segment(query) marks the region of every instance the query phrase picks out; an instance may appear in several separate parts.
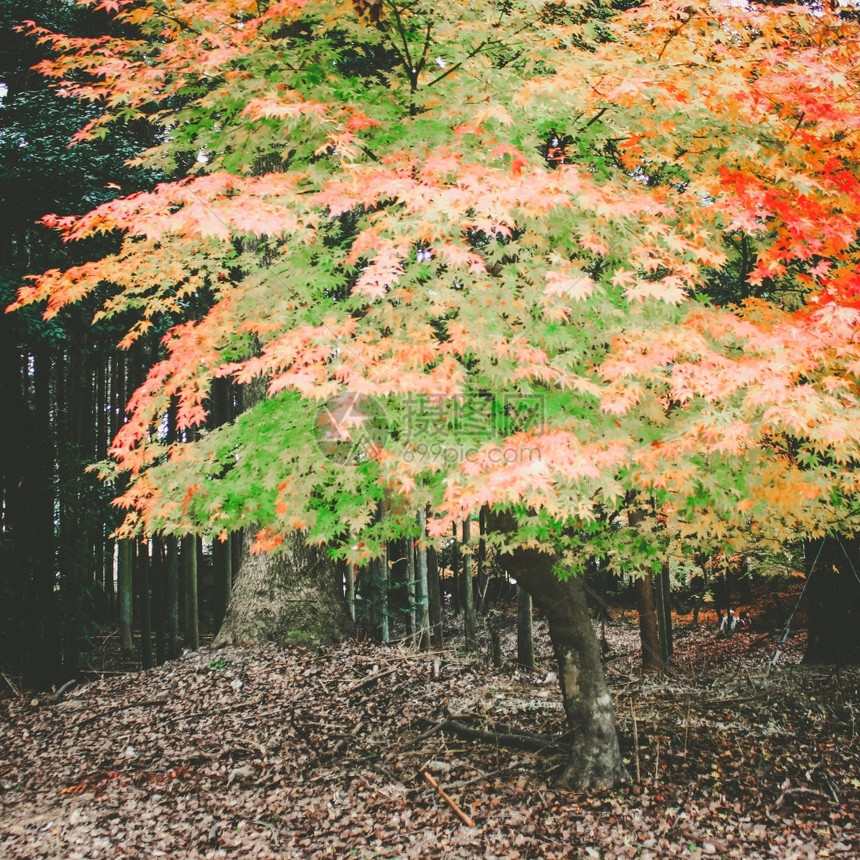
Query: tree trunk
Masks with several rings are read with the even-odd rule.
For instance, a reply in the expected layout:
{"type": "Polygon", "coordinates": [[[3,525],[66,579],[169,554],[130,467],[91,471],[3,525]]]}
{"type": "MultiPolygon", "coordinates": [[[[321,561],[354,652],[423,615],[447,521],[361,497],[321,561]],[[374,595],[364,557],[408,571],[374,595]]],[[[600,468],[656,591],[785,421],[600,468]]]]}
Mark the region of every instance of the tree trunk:
{"type": "Polygon", "coordinates": [[[483,505],[479,512],[479,536],[477,558],[477,589],[476,612],[481,615],[486,615],[487,609],[485,600],[488,583],[487,557],[485,536],[486,528],[487,506],[483,505]]]}
{"type": "Polygon", "coordinates": [[[185,616],[184,639],[186,647],[193,651],[199,650],[200,644],[199,621],[198,566],[197,540],[195,536],[189,535],[182,538],[182,560],[185,589],[185,616]]]}
{"type": "Polygon", "coordinates": [[[155,640],[155,657],[156,665],[162,665],[166,659],[166,638],[164,588],[165,575],[163,538],[156,536],[152,539],[152,551],[150,569],[150,578],[152,601],[151,607],[155,640]]]}
{"type": "Polygon", "coordinates": [[[673,653],[673,637],[671,613],[671,603],[670,572],[668,564],[664,563],[659,574],[654,581],[659,633],[661,659],[664,667],[668,667],[673,653]]]}
{"type": "Polygon", "coordinates": [[[351,562],[344,562],[345,572],[346,598],[350,618],[354,623],[356,616],[355,606],[356,594],[356,586],[355,565],[351,562]]]}
{"type": "Polygon", "coordinates": [[[808,605],[808,638],[804,662],[832,664],[837,666],[860,663],[860,540],[843,537],[828,537],[807,543],[808,577],[807,593],[808,605]]]}
{"type": "Polygon", "coordinates": [[[436,648],[442,648],[444,640],[442,618],[442,597],[441,584],[438,567],[438,557],[434,547],[428,547],[426,551],[428,574],[428,602],[431,645],[436,648]]]}
{"type": "Polygon", "coordinates": [[[423,543],[426,533],[426,512],[422,509],[417,515],[420,532],[420,542],[417,549],[416,570],[416,594],[417,598],[416,645],[422,652],[430,649],[430,600],[427,550],[423,543]]]}
{"type": "Polygon", "coordinates": [[[372,565],[377,569],[375,578],[378,584],[378,607],[380,636],[382,644],[387,644],[390,640],[390,617],[389,602],[390,596],[389,592],[390,582],[387,547],[383,547],[382,554],[372,565]]]}
{"type": "Polygon", "coordinates": [[[461,585],[459,544],[456,525],[453,525],[453,538],[451,552],[451,566],[452,578],[450,607],[452,612],[455,616],[460,614],[461,608],[461,585]]]}
{"type": "Polygon", "coordinates": [[[117,587],[119,599],[119,618],[121,647],[125,656],[131,656],[134,650],[133,637],[133,543],[128,538],[117,541],[117,587]]]}
{"type": "Polygon", "coordinates": [[[258,643],[272,641],[280,643],[320,644],[339,641],[353,634],[354,627],[344,596],[342,578],[336,565],[322,548],[306,544],[303,534],[297,533],[285,540],[283,550],[275,554],[251,554],[245,549],[224,621],[213,643],[217,647],[232,644],[258,643]]]}
{"type": "Polygon", "coordinates": [[[662,673],[664,666],[661,656],[656,606],[651,578],[648,574],[637,577],[635,584],[635,588],[637,596],[640,635],[642,651],[642,668],[644,673],[662,673]]]}
{"type": "Polygon", "coordinates": [[[463,522],[462,533],[463,542],[462,547],[462,564],[464,608],[465,653],[473,653],[477,647],[476,620],[473,579],[472,572],[472,551],[470,545],[471,536],[470,521],[467,515],[463,522]]]}
{"type": "Polygon", "coordinates": [[[141,654],[141,664],[144,669],[153,668],[152,639],[152,627],[151,604],[149,543],[145,540],[137,544],[136,570],[138,583],[141,654]]]}
{"type": "Polygon", "coordinates": [[[223,621],[228,606],[230,602],[233,583],[232,556],[230,535],[227,535],[224,540],[217,538],[212,541],[212,558],[214,582],[214,626],[218,627],[223,621]]]}
{"type": "Polygon", "coordinates": [[[528,671],[535,671],[533,616],[533,606],[531,594],[523,586],[518,586],[517,593],[517,664],[528,671]]]}
{"type": "Polygon", "coordinates": [[[175,659],[180,656],[179,637],[179,554],[177,537],[171,535],[165,538],[165,551],[166,555],[165,570],[165,606],[167,641],[167,659],[175,659]]]}
{"type": "Polygon", "coordinates": [[[4,404],[0,424],[0,606],[0,667],[21,675],[26,686],[42,690],[62,680],[60,653],[60,621],[57,601],[54,526],[54,450],[51,420],[50,387],[50,355],[40,350],[34,357],[34,409],[30,411],[25,394],[28,387],[27,360],[23,361],[17,345],[19,339],[9,319],[0,317],[0,403],[4,404]]]}
{"type": "Polygon", "coordinates": [[[500,559],[520,585],[528,591],[547,616],[550,635],[558,665],[560,683],[568,725],[574,733],[570,758],[561,778],[562,782],[576,789],[613,787],[627,778],[617,737],[613,703],[604,677],[599,644],[588,612],[583,584],[576,576],[562,581],[552,572],[556,557],[533,550],[516,550],[500,559]]]}

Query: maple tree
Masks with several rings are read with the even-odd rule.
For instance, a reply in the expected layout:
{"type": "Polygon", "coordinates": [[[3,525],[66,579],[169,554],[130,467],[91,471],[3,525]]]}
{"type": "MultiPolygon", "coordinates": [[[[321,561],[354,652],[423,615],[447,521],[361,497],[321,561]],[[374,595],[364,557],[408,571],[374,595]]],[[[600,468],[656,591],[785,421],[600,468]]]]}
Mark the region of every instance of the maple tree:
{"type": "MultiPolygon", "coordinates": [[[[439,537],[486,504],[506,519],[495,544],[528,579],[519,551],[534,562],[534,590],[548,594],[555,574],[579,570],[589,554],[605,557],[617,569],[656,569],[670,547],[716,548],[854,529],[857,443],[860,438],[857,242],[858,28],[837,11],[710,2],[648,3],[626,10],[590,3],[431,4],[224,0],[205,2],[106,0],[89,4],[114,12],[123,36],[75,39],[32,28],[58,55],[40,66],[66,94],[94,101],[103,111],[77,135],[82,140],[109,133],[112,121],[144,118],[161,128],[160,142],[136,163],[167,166],[177,177],[150,192],[125,195],[78,217],[46,217],[70,241],[117,231],[124,237],[120,251],[99,261],[36,276],[14,306],[45,300],[49,316],[108,282],[114,289],[98,317],[136,312],[123,346],[165,317],[172,322],[161,359],[134,395],[103,474],[130,478],[118,503],[129,512],[122,532],[214,533],[254,527],[257,550],[274,550],[296,529],[337,545],[352,562],[373,557],[387,538],[416,532],[415,511],[430,506],[429,533],[439,537]],[[233,422],[193,438],[187,431],[203,422],[214,379],[250,387],[264,379],[267,395],[233,422]],[[333,439],[330,404],[354,398],[333,439]],[[163,433],[164,415],[176,403],[179,439],[163,433]]],[[[619,775],[619,757],[605,770],[573,778],[609,783],[619,775]]]]}

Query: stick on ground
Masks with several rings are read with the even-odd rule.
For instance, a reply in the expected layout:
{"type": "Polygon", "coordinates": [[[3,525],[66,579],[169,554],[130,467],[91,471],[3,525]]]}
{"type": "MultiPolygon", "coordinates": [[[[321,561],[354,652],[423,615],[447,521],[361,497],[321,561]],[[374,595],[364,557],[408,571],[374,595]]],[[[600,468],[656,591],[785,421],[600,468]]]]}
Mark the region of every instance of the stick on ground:
{"type": "Polygon", "coordinates": [[[425,770],[423,775],[430,785],[435,788],[452,809],[462,822],[471,827],[475,826],[474,820],[462,810],[462,808],[442,789],[436,780],[425,770]]]}

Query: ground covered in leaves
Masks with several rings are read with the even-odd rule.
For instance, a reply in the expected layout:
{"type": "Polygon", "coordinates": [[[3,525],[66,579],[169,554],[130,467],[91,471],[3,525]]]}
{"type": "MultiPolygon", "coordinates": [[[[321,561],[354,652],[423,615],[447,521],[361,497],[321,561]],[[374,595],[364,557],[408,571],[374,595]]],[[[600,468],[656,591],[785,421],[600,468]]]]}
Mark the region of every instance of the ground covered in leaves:
{"type": "MultiPolygon", "coordinates": [[[[638,634],[634,626],[617,617],[607,628],[607,664],[630,781],[618,790],[574,794],[552,781],[564,759],[565,723],[545,630],[538,636],[538,673],[521,673],[508,658],[501,669],[453,650],[423,656],[400,646],[347,645],[323,651],[272,647],[198,652],[154,670],[91,681],[58,701],[5,691],[0,703],[0,859],[138,858],[584,858],[591,859],[684,857],[775,858],[860,857],[860,743],[855,722],[860,706],[860,671],[801,667],[802,635],[788,644],[773,671],[765,675],[778,637],[761,631],[718,640],[712,626],[679,631],[672,675],[662,680],[643,680],[638,673],[638,634]],[[519,749],[466,739],[452,730],[450,720],[472,729],[546,736],[543,750],[519,749]]],[[[509,658],[513,631],[504,636],[509,658]]]]}

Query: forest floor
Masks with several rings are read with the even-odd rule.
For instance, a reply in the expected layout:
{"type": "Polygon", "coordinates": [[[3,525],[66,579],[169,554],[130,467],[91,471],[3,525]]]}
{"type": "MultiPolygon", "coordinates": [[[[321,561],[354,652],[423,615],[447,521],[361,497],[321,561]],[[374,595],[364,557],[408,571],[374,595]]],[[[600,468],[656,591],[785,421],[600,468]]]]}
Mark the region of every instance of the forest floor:
{"type": "Polygon", "coordinates": [[[607,664],[630,781],[615,791],[570,792],[553,783],[564,761],[564,718],[547,633],[538,623],[536,673],[521,672],[513,665],[514,630],[504,629],[505,664],[493,669],[485,656],[465,657],[456,649],[420,655],[401,645],[349,644],[321,651],[274,647],[203,650],[149,671],[110,676],[83,684],[54,704],[49,696],[20,695],[8,682],[0,700],[0,860],[101,860],[105,858],[579,858],[594,860],[720,857],[752,859],[860,858],[860,670],[801,666],[805,635],[793,635],[768,675],[779,631],[761,628],[720,640],[712,611],[698,628],[679,626],[671,675],[658,680],[640,677],[638,633],[631,616],[618,615],[606,626],[607,664]],[[547,747],[536,752],[465,739],[452,730],[449,719],[478,730],[544,735],[547,747]]]}

